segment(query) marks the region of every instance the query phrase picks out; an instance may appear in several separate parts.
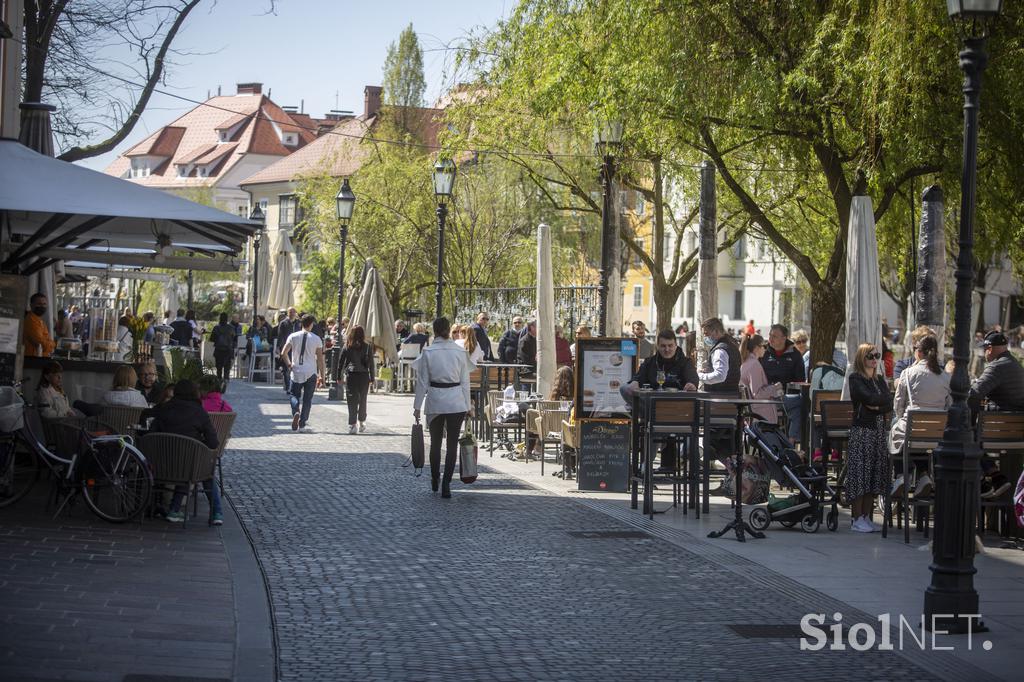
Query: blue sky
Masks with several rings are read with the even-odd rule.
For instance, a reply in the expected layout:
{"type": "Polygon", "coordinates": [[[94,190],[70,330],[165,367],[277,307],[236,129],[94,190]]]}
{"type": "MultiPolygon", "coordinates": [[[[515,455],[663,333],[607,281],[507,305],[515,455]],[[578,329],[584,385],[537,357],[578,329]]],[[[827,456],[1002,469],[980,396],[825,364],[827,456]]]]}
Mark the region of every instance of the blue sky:
{"type": "MultiPolygon", "coordinates": [[[[304,111],[318,117],[335,108],[362,113],[364,85],[380,84],[382,68],[388,46],[411,21],[419,37],[424,56],[428,103],[453,83],[452,52],[444,47],[457,43],[459,38],[493,25],[514,8],[516,0],[380,0],[372,2],[345,0],[276,0],[276,15],[264,14],[269,0],[219,0],[205,8],[202,3],[189,17],[175,44],[188,54],[178,57],[165,90],[195,100],[205,100],[208,92],[215,95],[219,85],[224,95],[233,93],[237,82],[261,81],[277,104],[284,106],[304,104],[304,111]]],[[[143,117],[130,136],[114,152],[82,162],[87,166],[101,170],[120,153],[194,106],[193,104],[155,93],[143,117]]]]}

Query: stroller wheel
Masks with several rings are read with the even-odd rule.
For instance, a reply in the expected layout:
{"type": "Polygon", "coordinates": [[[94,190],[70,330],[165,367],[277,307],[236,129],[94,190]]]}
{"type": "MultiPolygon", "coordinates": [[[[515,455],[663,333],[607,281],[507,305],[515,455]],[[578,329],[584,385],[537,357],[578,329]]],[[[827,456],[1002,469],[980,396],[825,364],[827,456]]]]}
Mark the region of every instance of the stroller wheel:
{"type": "Polygon", "coordinates": [[[787,519],[785,520],[780,520],[779,522],[786,528],[791,528],[795,526],[797,522],[791,519],[787,519]]]}
{"type": "Polygon", "coordinates": [[[751,511],[748,517],[748,521],[753,530],[762,531],[769,527],[771,520],[767,511],[761,507],[754,507],[751,511]]]}
{"type": "Polygon", "coordinates": [[[826,519],[826,523],[828,530],[833,532],[837,531],[839,522],[838,515],[837,511],[833,510],[828,512],[826,519]]]}
{"type": "Polygon", "coordinates": [[[808,513],[800,520],[801,529],[807,533],[815,533],[818,529],[820,525],[820,521],[819,516],[815,513],[808,513]]]}

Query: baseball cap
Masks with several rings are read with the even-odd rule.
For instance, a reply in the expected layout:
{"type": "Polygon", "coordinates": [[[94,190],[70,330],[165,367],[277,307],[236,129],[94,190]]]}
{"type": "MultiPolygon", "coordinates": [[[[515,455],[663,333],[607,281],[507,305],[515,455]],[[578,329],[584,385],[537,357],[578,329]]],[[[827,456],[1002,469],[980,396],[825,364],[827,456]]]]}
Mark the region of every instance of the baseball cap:
{"type": "Polygon", "coordinates": [[[997,346],[1008,346],[1008,339],[1002,332],[992,331],[986,335],[981,345],[984,347],[997,346]]]}

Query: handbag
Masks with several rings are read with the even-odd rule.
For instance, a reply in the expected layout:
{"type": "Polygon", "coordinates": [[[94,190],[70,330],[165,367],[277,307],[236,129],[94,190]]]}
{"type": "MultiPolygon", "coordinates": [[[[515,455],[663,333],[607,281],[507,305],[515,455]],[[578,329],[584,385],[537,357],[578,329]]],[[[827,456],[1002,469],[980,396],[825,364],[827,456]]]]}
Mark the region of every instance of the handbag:
{"type": "Polygon", "coordinates": [[[465,433],[459,440],[460,464],[460,479],[463,483],[470,484],[476,481],[478,475],[477,464],[478,447],[474,437],[469,433],[465,433]]]}
{"type": "Polygon", "coordinates": [[[411,438],[411,459],[418,476],[424,467],[425,459],[425,454],[423,428],[418,417],[412,427],[411,438]]]}

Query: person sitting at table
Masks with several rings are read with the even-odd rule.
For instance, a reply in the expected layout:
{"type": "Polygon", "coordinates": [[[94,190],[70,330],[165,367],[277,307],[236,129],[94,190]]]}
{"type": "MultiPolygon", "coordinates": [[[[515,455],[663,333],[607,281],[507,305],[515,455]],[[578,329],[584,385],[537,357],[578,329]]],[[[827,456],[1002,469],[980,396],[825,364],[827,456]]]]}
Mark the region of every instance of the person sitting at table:
{"type": "Polygon", "coordinates": [[[575,362],[577,355],[576,349],[578,340],[582,338],[591,338],[592,335],[590,327],[586,325],[579,325],[576,330],[575,336],[576,342],[570,345],[570,352],[573,363],[575,362]]]}
{"type": "Polygon", "coordinates": [[[151,360],[138,365],[138,382],[135,387],[145,398],[148,404],[155,404],[163,402],[166,388],[163,383],[158,381],[158,374],[157,367],[154,361],[151,360]]]}
{"type": "Polygon", "coordinates": [[[203,375],[199,382],[199,390],[203,407],[208,413],[217,412],[230,412],[234,410],[231,405],[223,399],[223,392],[227,385],[217,377],[212,375],[203,375]]]}
{"type": "Polygon", "coordinates": [[[556,365],[560,367],[571,367],[574,361],[571,349],[567,339],[564,338],[562,326],[555,324],[555,343],[556,365]]]}
{"type": "Polygon", "coordinates": [[[517,361],[518,346],[521,336],[524,321],[522,317],[518,316],[514,316],[512,320],[512,327],[504,332],[499,342],[497,360],[504,363],[513,364],[517,361]]]}
{"type": "MultiPolygon", "coordinates": [[[[629,383],[620,390],[629,403],[634,394],[643,386],[658,387],[659,371],[665,375],[661,387],[687,391],[696,391],[698,381],[698,374],[692,362],[684,355],[679,347],[674,333],[670,328],[659,331],[656,339],[657,345],[655,354],[645,359],[629,383]]],[[[671,441],[663,446],[661,453],[661,464],[657,473],[674,473],[677,467],[677,449],[671,441]]]]}
{"type": "MultiPolygon", "coordinates": [[[[760,334],[743,337],[740,346],[740,356],[742,363],[740,367],[740,383],[747,388],[749,396],[754,399],[771,399],[781,394],[781,386],[777,384],[768,384],[760,359],[765,353],[766,342],[760,334]]],[[[753,411],[762,419],[772,424],[776,424],[778,419],[777,408],[773,405],[757,405],[753,411]]]]}
{"type": "Polygon", "coordinates": [[[71,406],[63,388],[63,369],[59,362],[54,361],[46,364],[42,370],[36,393],[36,404],[41,417],[48,419],[71,417],[81,417],[85,414],[71,406]]]}
{"type": "MultiPolygon", "coordinates": [[[[208,414],[203,408],[196,385],[188,380],[181,380],[174,385],[174,398],[154,408],[150,433],[171,433],[185,436],[198,440],[212,450],[218,447],[219,441],[215,430],[208,414]]],[[[211,525],[222,525],[223,519],[220,494],[216,483],[212,478],[202,482],[210,504],[211,515],[210,520],[211,525]]],[[[166,517],[169,522],[180,523],[184,521],[184,513],[179,510],[186,491],[184,486],[177,486],[166,517]]]]}
{"type": "Polygon", "coordinates": [[[484,352],[477,342],[477,337],[473,329],[470,325],[455,325],[452,329],[451,336],[455,343],[467,351],[471,365],[471,369],[475,369],[478,364],[484,359],[484,352]]]}
{"type": "Polygon", "coordinates": [[[111,389],[104,394],[103,404],[109,406],[148,407],[149,403],[144,395],[137,390],[138,377],[134,369],[129,365],[121,365],[115,372],[111,389]]]}
{"type": "Polygon", "coordinates": [[[536,372],[537,362],[537,332],[535,320],[531,320],[527,323],[525,331],[521,336],[518,344],[517,359],[518,364],[529,366],[530,370],[524,370],[523,374],[536,372]]]}
{"type": "MultiPolygon", "coordinates": [[[[567,365],[558,368],[556,375],[547,399],[551,401],[565,402],[573,400],[575,390],[573,369],[567,365]]],[[[528,457],[534,455],[534,449],[540,435],[527,431],[526,453],[528,457]]],[[[526,419],[528,426],[532,426],[532,422],[540,416],[540,411],[536,409],[528,409],[526,419]]]]}
{"type": "Polygon", "coordinates": [[[413,333],[411,334],[404,340],[403,345],[410,344],[419,344],[421,353],[424,346],[428,344],[429,340],[427,333],[427,325],[421,322],[418,322],[413,325],[413,333]]]}

